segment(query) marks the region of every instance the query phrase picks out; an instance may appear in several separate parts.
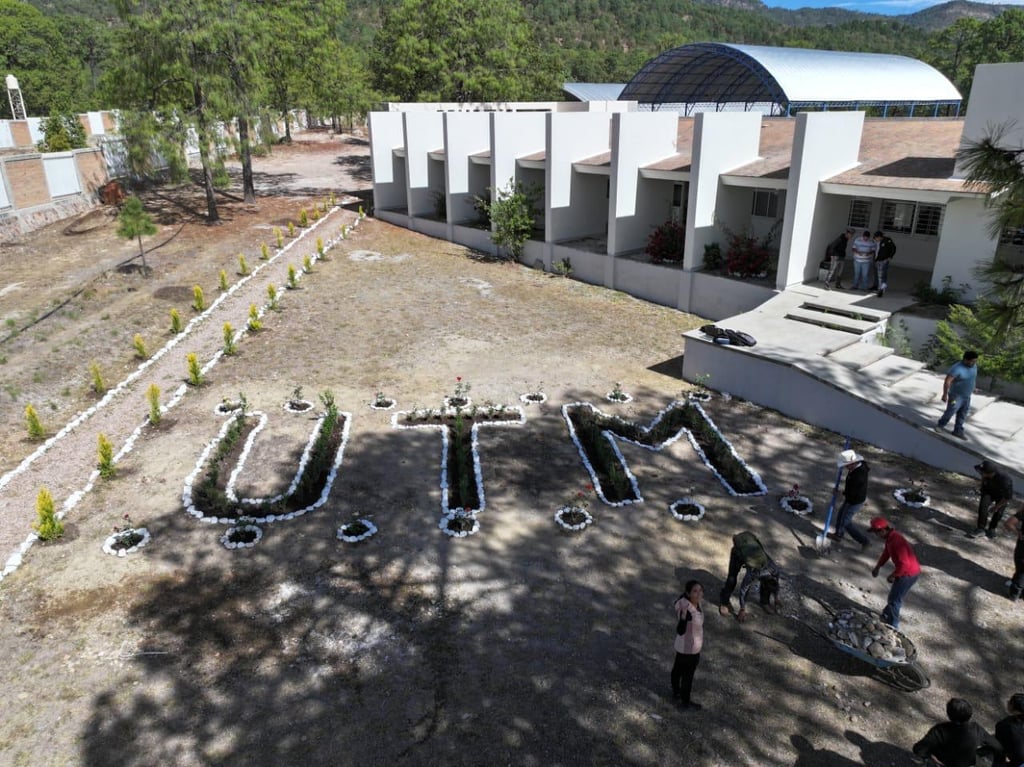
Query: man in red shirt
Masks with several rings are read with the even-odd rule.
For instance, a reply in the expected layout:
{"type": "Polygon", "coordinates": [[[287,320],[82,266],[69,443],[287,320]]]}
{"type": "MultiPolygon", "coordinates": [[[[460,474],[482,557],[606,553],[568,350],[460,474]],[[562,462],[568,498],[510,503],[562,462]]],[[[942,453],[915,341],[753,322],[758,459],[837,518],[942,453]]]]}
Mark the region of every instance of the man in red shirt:
{"type": "Polygon", "coordinates": [[[871,532],[884,540],[884,549],[872,572],[873,577],[877,577],[882,566],[891,559],[895,567],[887,579],[892,585],[888,597],[887,604],[881,615],[882,619],[895,629],[899,629],[899,617],[903,600],[918,579],[921,569],[915,553],[904,536],[896,530],[882,517],[875,517],[870,524],[871,532]]]}

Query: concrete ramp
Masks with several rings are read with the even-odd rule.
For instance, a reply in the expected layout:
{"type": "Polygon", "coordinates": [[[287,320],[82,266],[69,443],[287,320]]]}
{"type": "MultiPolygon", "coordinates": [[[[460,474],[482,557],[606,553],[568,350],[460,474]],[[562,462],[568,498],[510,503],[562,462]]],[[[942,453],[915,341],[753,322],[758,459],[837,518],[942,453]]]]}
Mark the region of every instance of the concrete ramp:
{"type": "Polygon", "coordinates": [[[683,375],[688,381],[707,373],[713,387],[811,423],[949,471],[973,475],[973,466],[985,457],[1004,467],[1013,477],[1018,487],[1024,487],[1024,407],[989,395],[974,394],[964,441],[934,427],[945,406],[941,399],[943,375],[926,370],[921,362],[900,357],[880,342],[890,312],[850,305],[857,297],[802,285],[796,290],[784,292],[754,310],[716,323],[720,327],[746,331],[759,340],[755,347],[720,346],[699,331],[686,332],[683,375]]]}

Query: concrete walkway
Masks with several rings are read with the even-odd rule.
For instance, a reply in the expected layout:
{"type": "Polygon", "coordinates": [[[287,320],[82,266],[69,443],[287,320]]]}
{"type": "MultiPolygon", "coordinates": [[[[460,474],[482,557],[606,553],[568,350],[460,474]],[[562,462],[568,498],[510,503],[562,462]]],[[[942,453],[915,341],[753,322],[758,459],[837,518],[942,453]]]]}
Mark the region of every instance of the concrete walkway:
{"type": "Polygon", "coordinates": [[[808,284],[788,289],[752,311],[715,323],[720,327],[746,331],[759,340],[755,347],[720,346],[698,331],[686,332],[683,374],[689,381],[701,374],[710,374],[710,386],[812,423],[944,469],[973,475],[973,466],[985,457],[1003,466],[1013,476],[1017,489],[1024,489],[1024,407],[989,395],[975,394],[966,427],[966,441],[933,428],[944,407],[941,396],[943,374],[926,370],[921,362],[898,356],[881,342],[889,315],[913,301],[905,294],[888,294],[883,298],[856,292],[828,291],[808,284]]]}

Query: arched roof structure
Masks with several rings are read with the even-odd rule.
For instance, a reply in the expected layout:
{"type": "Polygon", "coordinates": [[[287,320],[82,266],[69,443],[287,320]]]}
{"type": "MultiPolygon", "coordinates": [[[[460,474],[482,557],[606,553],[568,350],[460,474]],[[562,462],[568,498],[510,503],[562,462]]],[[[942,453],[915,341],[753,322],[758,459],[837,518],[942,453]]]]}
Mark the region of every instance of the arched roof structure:
{"type": "Polygon", "coordinates": [[[787,115],[797,111],[881,107],[884,115],[895,106],[937,114],[940,107],[953,107],[958,114],[962,96],[947,78],[931,66],[913,58],[895,55],[714,43],[698,43],[676,47],[647,62],[622,91],[620,100],[634,100],[655,110],[669,104],[684,112],[733,109],[747,109],[787,115]]]}

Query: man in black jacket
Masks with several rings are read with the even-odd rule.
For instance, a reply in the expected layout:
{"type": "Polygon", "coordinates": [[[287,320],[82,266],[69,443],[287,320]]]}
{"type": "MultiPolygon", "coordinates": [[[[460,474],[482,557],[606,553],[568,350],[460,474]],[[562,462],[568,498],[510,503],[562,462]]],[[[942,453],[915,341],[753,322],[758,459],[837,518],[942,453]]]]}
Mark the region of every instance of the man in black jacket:
{"type": "Polygon", "coordinates": [[[826,255],[829,261],[828,273],[825,280],[825,289],[830,290],[834,280],[836,288],[842,289],[841,278],[848,244],[854,233],[853,228],[848,228],[827,246],[826,255]]]}
{"type": "Polygon", "coordinates": [[[1013,493],[1012,481],[1008,475],[999,471],[993,463],[988,460],[984,460],[973,468],[981,474],[980,496],[976,529],[967,535],[972,538],[977,538],[984,534],[989,538],[994,538],[997,533],[997,529],[1007,506],[1012,499],[1013,493]]]}
{"type": "Polygon", "coordinates": [[[837,460],[837,465],[847,470],[847,476],[843,491],[844,501],[838,512],[834,533],[829,533],[828,537],[836,541],[841,541],[847,532],[864,549],[868,547],[869,540],[862,530],[853,524],[853,518],[866,502],[869,467],[862,457],[853,450],[843,450],[837,460]]]}
{"type": "Polygon", "coordinates": [[[979,754],[994,754],[1001,758],[1002,749],[998,741],[976,723],[970,721],[974,710],[966,700],[953,698],[947,704],[946,710],[949,721],[934,726],[928,732],[913,748],[914,755],[925,760],[929,764],[937,764],[946,767],[974,767],[979,754]]]}
{"type": "Polygon", "coordinates": [[[887,286],[887,276],[889,267],[896,250],[896,245],[892,239],[879,230],[874,233],[873,238],[876,244],[875,262],[877,297],[883,297],[887,286]]]}

